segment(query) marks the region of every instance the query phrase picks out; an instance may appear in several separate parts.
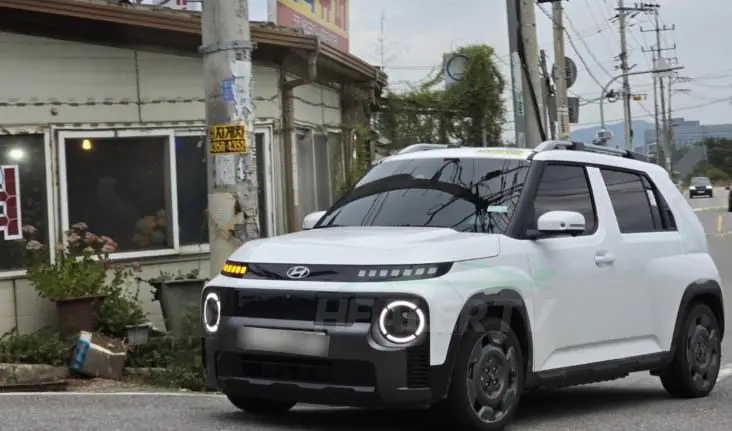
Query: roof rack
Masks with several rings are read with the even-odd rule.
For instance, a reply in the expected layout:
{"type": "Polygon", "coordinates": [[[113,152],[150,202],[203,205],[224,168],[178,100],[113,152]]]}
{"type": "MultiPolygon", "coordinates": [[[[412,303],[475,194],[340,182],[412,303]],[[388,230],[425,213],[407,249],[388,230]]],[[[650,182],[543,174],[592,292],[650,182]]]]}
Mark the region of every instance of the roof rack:
{"type": "Polygon", "coordinates": [[[534,150],[535,153],[551,150],[566,150],[583,151],[618,156],[635,160],[648,162],[647,157],[641,154],[627,150],[623,150],[595,144],[588,144],[576,141],[545,141],[538,145],[534,150]]]}
{"type": "Polygon", "coordinates": [[[454,148],[459,147],[459,145],[445,144],[420,143],[419,143],[403,148],[395,154],[402,154],[420,151],[430,150],[437,149],[454,148]]]}

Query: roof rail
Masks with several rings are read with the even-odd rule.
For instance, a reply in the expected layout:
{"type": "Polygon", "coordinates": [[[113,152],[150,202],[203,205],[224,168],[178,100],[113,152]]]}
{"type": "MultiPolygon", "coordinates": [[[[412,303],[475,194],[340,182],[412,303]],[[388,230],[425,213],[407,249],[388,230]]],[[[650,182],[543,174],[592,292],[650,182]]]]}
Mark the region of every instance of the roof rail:
{"type": "Polygon", "coordinates": [[[459,147],[459,145],[447,144],[418,143],[406,147],[397,152],[396,154],[402,154],[420,151],[430,150],[437,149],[454,148],[459,147]]]}
{"type": "Polygon", "coordinates": [[[543,151],[564,149],[563,150],[585,151],[590,152],[618,156],[640,161],[648,161],[647,157],[641,154],[627,150],[622,150],[601,145],[591,144],[575,141],[545,141],[538,145],[534,150],[535,153],[543,151]]]}

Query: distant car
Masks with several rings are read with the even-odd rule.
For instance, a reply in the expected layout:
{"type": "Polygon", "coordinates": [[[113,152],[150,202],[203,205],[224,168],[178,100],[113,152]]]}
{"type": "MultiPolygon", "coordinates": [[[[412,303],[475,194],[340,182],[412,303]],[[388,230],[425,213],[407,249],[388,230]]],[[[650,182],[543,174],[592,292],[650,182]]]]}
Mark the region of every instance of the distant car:
{"type": "Polygon", "coordinates": [[[706,196],[712,199],[713,195],[713,188],[710,179],[706,177],[695,177],[691,179],[689,189],[689,198],[692,199],[697,196],[706,196]]]}
{"type": "MultiPolygon", "coordinates": [[[[731,192],[729,193],[728,194],[728,212],[732,212],[732,192],[731,192]]],[[[730,190],[729,186],[728,185],[727,190],[730,190]]]]}

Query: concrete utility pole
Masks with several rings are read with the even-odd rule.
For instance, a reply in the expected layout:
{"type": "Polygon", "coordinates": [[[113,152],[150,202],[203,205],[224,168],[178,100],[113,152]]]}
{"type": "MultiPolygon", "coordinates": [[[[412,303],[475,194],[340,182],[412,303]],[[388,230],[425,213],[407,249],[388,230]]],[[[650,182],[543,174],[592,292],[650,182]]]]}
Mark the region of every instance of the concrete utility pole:
{"type": "Polygon", "coordinates": [[[507,8],[511,73],[513,90],[513,96],[516,143],[517,147],[532,148],[540,143],[544,134],[542,117],[543,107],[539,68],[539,55],[535,16],[535,3],[530,0],[507,0],[507,8]],[[532,92],[536,99],[532,98],[532,92]]]}
{"type": "MultiPolygon", "coordinates": [[[[657,73],[653,76],[657,79],[658,85],[658,93],[660,104],[660,112],[661,120],[660,135],[656,134],[657,152],[658,154],[658,148],[663,148],[664,160],[658,160],[658,162],[663,162],[666,169],[671,173],[671,144],[669,130],[669,125],[666,113],[666,92],[664,82],[664,74],[657,73]]],[[[655,28],[650,30],[645,30],[641,27],[641,32],[654,32],[656,43],[653,48],[654,54],[654,69],[661,69],[666,63],[662,52],[674,48],[663,48],[661,38],[661,31],[671,31],[675,27],[660,26],[660,20],[659,5],[644,5],[653,11],[655,22],[655,28]]]]}
{"type": "Polygon", "coordinates": [[[208,127],[206,146],[208,154],[208,209],[211,275],[219,273],[229,255],[248,239],[259,236],[256,164],[254,154],[255,148],[248,145],[255,142],[253,130],[254,116],[252,100],[252,71],[251,54],[253,46],[251,41],[247,0],[218,0],[203,2],[202,15],[202,48],[205,83],[206,105],[206,116],[208,127]]]}
{"type": "Polygon", "coordinates": [[[543,100],[545,101],[544,108],[545,114],[544,119],[546,125],[547,123],[550,133],[550,139],[554,140],[557,139],[556,126],[552,118],[550,110],[550,103],[551,97],[556,93],[551,83],[551,78],[548,72],[546,53],[544,50],[540,50],[540,61],[543,84],[543,100]]]}
{"type": "Polygon", "coordinates": [[[626,150],[632,150],[632,117],[630,101],[631,101],[631,95],[628,74],[629,70],[626,34],[627,29],[626,18],[627,11],[624,5],[624,0],[618,0],[618,17],[621,51],[620,55],[621,65],[621,70],[623,75],[622,82],[622,93],[624,113],[624,141],[626,150]]]}
{"type": "Polygon", "coordinates": [[[679,83],[688,82],[692,80],[688,77],[678,76],[678,73],[676,73],[669,78],[668,87],[668,111],[666,124],[668,125],[668,139],[670,143],[674,142],[673,110],[672,105],[672,96],[675,94],[690,94],[692,90],[686,89],[679,89],[675,88],[674,84],[679,83]]]}
{"type": "Polygon", "coordinates": [[[553,34],[554,42],[554,60],[556,68],[555,96],[558,127],[558,140],[568,140],[570,136],[569,123],[569,114],[567,84],[567,74],[565,57],[563,14],[563,8],[561,0],[553,1],[552,8],[553,34]]]}

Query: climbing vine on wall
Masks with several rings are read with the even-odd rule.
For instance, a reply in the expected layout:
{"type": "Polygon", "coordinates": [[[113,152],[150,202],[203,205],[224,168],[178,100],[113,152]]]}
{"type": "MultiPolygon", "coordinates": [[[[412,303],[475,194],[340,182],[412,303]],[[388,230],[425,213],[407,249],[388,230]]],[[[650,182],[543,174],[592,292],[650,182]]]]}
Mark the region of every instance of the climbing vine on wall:
{"type": "Polygon", "coordinates": [[[437,88],[442,81],[441,70],[435,72],[423,83],[407,91],[399,92],[389,91],[384,105],[378,115],[377,125],[380,133],[391,141],[390,149],[398,149],[416,143],[445,143],[458,140],[462,145],[481,146],[485,140],[489,146],[499,145],[501,141],[501,127],[503,123],[505,111],[502,94],[506,85],[505,81],[494,61],[494,50],[488,45],[470,45],[459,48],[456,52],[468,58],[465,74],[461,81],[447,88],[437,88]]]}

